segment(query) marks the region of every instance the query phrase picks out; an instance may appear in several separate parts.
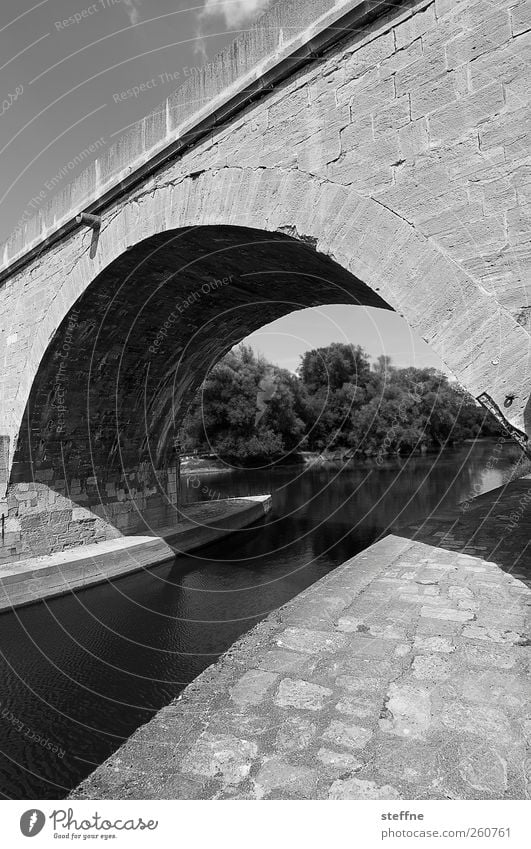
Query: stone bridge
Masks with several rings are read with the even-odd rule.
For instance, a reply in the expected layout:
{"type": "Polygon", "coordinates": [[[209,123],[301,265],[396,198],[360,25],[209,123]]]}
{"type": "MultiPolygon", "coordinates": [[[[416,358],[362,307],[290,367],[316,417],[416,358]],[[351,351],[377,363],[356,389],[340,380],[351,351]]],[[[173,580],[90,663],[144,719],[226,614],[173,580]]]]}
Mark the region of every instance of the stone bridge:
{"type": "Polygon", "coordinates": [[[119,140],[5,245],[0,273],[0,347],[2,362],[0,497],[4,516],[1,560],[5,562],[139,531],[173,508],[176,501],[175,443],[186,403],[216,360],[247,334],[290,311],[321,304],[342,303],[396,310],[432,346],[463,386],[497,410],[523,445],[531,432],[530,295],[528,291],[531,170],[528,90],[531,43],[530,0],[413,0],[395,3],[351,0],[281,0],[201,76],[196,76],[119,140]]]}

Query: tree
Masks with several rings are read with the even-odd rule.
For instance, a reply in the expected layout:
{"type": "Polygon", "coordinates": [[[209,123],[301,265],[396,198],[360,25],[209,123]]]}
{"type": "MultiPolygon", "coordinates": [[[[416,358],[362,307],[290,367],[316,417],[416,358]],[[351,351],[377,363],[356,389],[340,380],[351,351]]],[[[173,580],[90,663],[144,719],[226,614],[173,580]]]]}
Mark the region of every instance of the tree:
{"type": "Polygon", "coordinates": [[[258,459],[277,458],[295,449],[304,436],[305,424],[301,416],[304,406],[302,387],[296,377],[256,356],[250,347],[242,345],[228,354],[211,370],[191,405],[183,424],[183,447],[187,450],[195,449],[212,452],[231,460],[244,462],[258,459]]]}
{"type": "Polygon", "coordinates": [[[303,355],[299,371],[300,378],[309,393],[313,394],[323,388],[332,393],[342,388],[345,383],[352,383],[362,386],[366,385],[370,372],[370,365],[368,356],[360,346],[355,346],[351,344],[334,343],[326,347],[315,349],[307,352],[303,355]]]}
{"type": "Polygon", "coordinates": [[[433,368],[394,368],[389,357],[380,356],[371,370],[368,355],[358,346],[335,343],[330,346],[309,351],[302,357],[298,376],[271,364],[244,345],[226,355],[208,374],[184,421],[182,442],[184,449],[214,452],[229,460],[244,463],[254,460],[277,460],[304,447],[318,451],[347,449],[374,456],[406,453],[431,447],[442,447],[467,437],[500,432],[499,428],[469,394],[433,368]]]}

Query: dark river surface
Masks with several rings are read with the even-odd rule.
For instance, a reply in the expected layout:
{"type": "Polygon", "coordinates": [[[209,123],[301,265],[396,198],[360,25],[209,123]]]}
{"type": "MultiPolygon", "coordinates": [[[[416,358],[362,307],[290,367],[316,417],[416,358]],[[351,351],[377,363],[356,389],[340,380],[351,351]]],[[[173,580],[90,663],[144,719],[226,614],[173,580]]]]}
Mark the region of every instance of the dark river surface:
{"type": "MultiPolygon", "coordinates": [[[[81,592],[0,615],[0,791],[4,797],[19,799],[61,798],[109,755],[140,725],[147,721],[243,633],[263,617],[371,543],[395,521],[411,521],[505,482],[520,451],[506,444],[493,468],[487,469],[495,441],[484,441],[434,455],[389,461],[381,468],[368,463],[340,472],[335,469],[304,471],[297,467],[204,475],[202,481],[211,491],[202,498],[272,492],[274,510],[256,526],[185,558],[81,592]]],[[[183,479],[184,500],[198,500],[197,480],[183,479]]]]}

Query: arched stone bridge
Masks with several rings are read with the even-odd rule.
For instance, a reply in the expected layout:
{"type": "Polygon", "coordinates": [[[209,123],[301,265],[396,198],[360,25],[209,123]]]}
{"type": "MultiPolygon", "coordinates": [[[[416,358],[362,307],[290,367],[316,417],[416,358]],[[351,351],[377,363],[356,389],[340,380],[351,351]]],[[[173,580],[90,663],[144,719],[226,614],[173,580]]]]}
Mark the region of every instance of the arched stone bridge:
{"type": "Polygon", "coordinates": [[[531,47],[531,4],[526,0],[424,0],[393,3],[319,0],[286,0],[277,4],[201,78],[195,78],[136,126],[5,246],[0,293],[2,376],[1,435],[4,532],[1,560],[6,561],[140,530],[176,502],[174,444],[186,403],[213,363],[251,331],[291,311],[312,305],[343,303],[397,310],[438,353],[464,387],[500,410],[523,443],[531,430],[529,191],[530,183],[529,63],[531,47]]]}

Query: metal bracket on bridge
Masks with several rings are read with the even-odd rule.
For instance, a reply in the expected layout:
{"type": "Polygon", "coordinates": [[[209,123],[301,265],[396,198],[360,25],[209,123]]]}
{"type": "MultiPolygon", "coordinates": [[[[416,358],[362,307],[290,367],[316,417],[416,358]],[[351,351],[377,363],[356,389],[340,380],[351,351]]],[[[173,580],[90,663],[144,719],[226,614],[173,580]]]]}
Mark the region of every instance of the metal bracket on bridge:
{"type": "Polygon", "coordinates": [[[102,221],[101,217],[87,213],[81,213],[76,216],[76,223],[80,224],[84,224],[94,229],[100,229],[102,221]]]}
{"type": "Polygon", "coordinates": [[[84,224],[92,229],[92,237],[90,251],[90,258],[93,259],[96,253],[102,220],[100,216],[87,213],[81,213],[76,216],[76,223],[80,224],[84,224]]]}
{"type": "Polygon", "coordinates": [[[528,436],[510,423],[506,418],[496,403],[487,392],[483,392],[477,399],[479,403],[491,413],[498,422],[506,431],[509,435],[520,447],[527,457],[531,458],[531,448],[528,436]]]}

